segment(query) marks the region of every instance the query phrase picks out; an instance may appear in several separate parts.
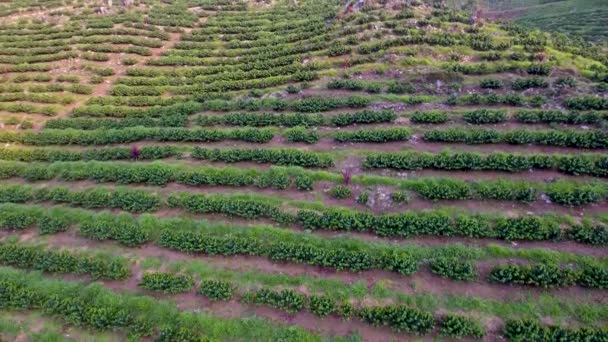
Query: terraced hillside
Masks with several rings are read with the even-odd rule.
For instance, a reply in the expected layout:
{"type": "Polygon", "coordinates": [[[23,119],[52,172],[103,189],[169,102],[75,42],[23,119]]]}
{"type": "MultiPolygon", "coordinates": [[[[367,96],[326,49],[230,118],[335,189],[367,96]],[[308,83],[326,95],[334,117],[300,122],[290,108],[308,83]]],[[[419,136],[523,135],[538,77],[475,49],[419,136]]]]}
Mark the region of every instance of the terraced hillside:
{"type": "Polygon", "coordinates": [[[608,341],[608,130],[608,57],[601,46],[513,26],[478,21],[433,2],[346,3],[329,0],[242,2],[230,0],[195,0],[114,2],[21,0],[0,3],[0,144],[0,339],[11,341],[391,341],[608,341]]]}
{"type": "Polygon", "coordinates": [[[580,36],[586,39],[606,44],[606,39],[608,35],[608,2],[601,0],[481,0],[478,5],[485,9],[485,15],[495,18],[510,20],[529,26],[570,35],[580,36]]]}

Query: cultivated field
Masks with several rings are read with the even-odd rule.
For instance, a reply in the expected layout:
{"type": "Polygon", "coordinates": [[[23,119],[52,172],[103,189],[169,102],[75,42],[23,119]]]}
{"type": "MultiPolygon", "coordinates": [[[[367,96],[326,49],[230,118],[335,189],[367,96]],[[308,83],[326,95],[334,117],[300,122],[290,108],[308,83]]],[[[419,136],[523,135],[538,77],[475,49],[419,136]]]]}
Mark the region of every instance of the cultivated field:
{"type": "Polygon", "coordinates": [[[362,6],[331,0],[244,2],[236,0],[137,0],[130,4],[75,0],[19,0],[0,3],[0,341],[428,341],[607,342],[608,338],[608,53],[602,47],[512,25],[484,22],[439,6],[439,1],[367,2],[362,6]]]}
{"type": "MultiPolygon", "coordinates": [[[[579,36],[586,39],[606,44],[608,36],[608,2],[601,0],[479,0],[478,5],[482,7],[490,17],[508,20],[513,20],[517,23],[528,26],[575,36],[579,36]]],[[[456,2],[451,5],[456,5],[463,0],[447,0],[453,2],[456,2]]]]}

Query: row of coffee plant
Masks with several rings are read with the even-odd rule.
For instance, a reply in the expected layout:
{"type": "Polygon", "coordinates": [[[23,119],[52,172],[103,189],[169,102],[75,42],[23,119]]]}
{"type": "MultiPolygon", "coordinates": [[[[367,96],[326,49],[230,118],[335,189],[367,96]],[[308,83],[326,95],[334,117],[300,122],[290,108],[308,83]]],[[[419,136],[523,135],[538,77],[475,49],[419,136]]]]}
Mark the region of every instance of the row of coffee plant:
{"type": "MultiPolygon", "coordinates": [[[[306,310],[321,318],[331,315],[336,315],[346,320],[356,317],[369,324],[376,326],[388,326],[398,332],[403,331],[416,334],[428,334],[438,323],[440,333],[445,336],[482,338],[485,330],[475,321],[462,316],[452,315],[446,315],[436,319],[429,313],[399,305],[370,307],[370,306],[357,307],[346,301],[340,302],[331,297],[323,295],[305,295],[290,289],[285,289],[278,291],[268,288],[261,288],[242,293],[237,300],[247,304],[267,306],[293,314],[306,310]]],[[[170,293],[190,292],[194,285],[191,277],[185,275],[157,272],[151,272],[144,275],[140,284],[143,288],[170,293]]],[[[237,296],[235,285],[229,282],[218,280],[206,280],[201,282],[198,293],[214,301],[225,301],[233,299],[237,296]]]]}
{"type": "MultiPolygon", "coordinates": [[[[554,110],[518,110],[512,117],[516,122],[533,124],[538,123],[545,123],[582,124],[599,124],[605,118],[599,112],[566,112],[554,110]]],[[[425,124],[441,124],[447,122],[450,118],[455,116],[462,117],[463,121],[473,124],[489,124],[506,122],[510,118],[507,114],[507,110],[498,110],[478,109],[480,110],[468,111],[460,114],[437,111],[415,112],[410,116],[410,120],[414,123],[425,124]]]]}
{"type": "Polygon", "coordinates": [[[183,156],[182,152],[177,146],[165,145],[159,146],[144,146],[140,148],[136,146],[132,147],[103,147],[91,149],[75,149],[71,150],[67,149],[49,148],[11,147],[0,149],[0,160],[8,160],[26,162],[47,162],[93,160],[103,161],[114,160],[153,160],[172,157],[179,158],[183,156]]]}
{"type": "Polygon", "coordinates": [[[50,201],[56,203],[64,203],[75,206],[81,206],[85,208],[119,208],[126,211],[133,212],[145,212],[157,210],[159,208],[161,201],[158,195],[141,190],[126,188],[118,188],[114,190],[106,188],[96,187],[83,190],[71,190],[66,187],[45,187],[37,188],[25,185],[19,185],[15,184],[0,186],[0,202],[23,203],[38,201],[50,201]]]}
{"type": "Polygon", "coordinates": [[[476,144],[481,144],[504,143],[518,145],[531,144],[590,149],[602,149],[608,147],[608,134],[602,130],[579,131],[575,130],[534,130],[518,129],[505,131],[493,129],[486,129],[478,128],[472,129],[461,127],[443,129],[433,129],[424,132],[423,137],[426,141],[433,142],[476,144]]]}
{"type": "MultiPolygon", "coordinates": [[[[157,101],[153,97],[145,96],[143,97],[132,97],[128,99],[131,101],[116,101],[116,97],[106,98],[101,98],[107,100],[92,101],[88,101],[92,104],[76,108],[72,113],[72,117],[78,118],[83,117],[91,117],[98,118],[102,117],[125,118],[157,118],[161,120],[166,116],[186,115],[190,115],[195,113],[201,109],[201,105],[193,101],[181,102],[177,99],[169,101],[157,101]],[[117,106],[111,105],[116,102],[121,105],[136,106],[138,107],[145,106],[149,108],[136,108],[117,106]]],[[[103,122],[102,119],[97,121],[103,122]]]]}
{"type": "Polygon", "coordinates": [[[552,287],[563,287],[570,286],[574,284],[589,288],[608,289],[608,268],[596,266],[585,266],[580,270],[569,268],[562,268],[558,265],[546,264],[518,265],[512,263],[508,265],[499,265],[492,268],[489,274],[489,280],[496,283],[524,285],[547,288],[552,287]]]}
{"type": "MultiPolygon", "coordinates": [[[[96,162],[58,162],[50,164],[41,164],[13,162],[0,162],[0,178],[21,177],[29,181],[49,180],[56,178],[67,181],[86,180],[93,180],[97,182],[110,182],[123,184],[142,183],[153,185],[165,185],[171,181],[193,186],[200,185],[257,186],[263,188],[285,189],[294,183],[299,190],[310,190],[315,178],[303,171],[293,174],[295,178],[286,171],[276,168],[266,171],[206,167],[193,169],[159,163],[147,164],[112,164],[96,162]]],[[[423,198],[435,201],[446,200],[488,199],[527,202],[532,202],[538,199],[540,191],[544,191],[548,198],[556,204],[574,206],[602,202],[608,195],[607,185],[599,182],[579,182],[560,180],[546,184],[507,180],[470,182],[444,178],[421,178],[401,182],[399,186],[416,192],[423,198]]],[[[309,163],[300,159],[294,162],[309,163]]],[[[277,152],[273,158],[285,152],[277,152]]],[[[311,160],[315,160],[314,156],[306,156],[311,160]]],[[[239,155],[242,150],[236,150],[239,155]]]]}
{"type": "Polygon", "coordinates": [[[243,161],[252,161],[258,163],[266,163],[278,165],[293,165],[305,167],[314,167],[325,168],[333,166],[334,162],[329,155],[292,149],[211,149],[195,147],[191,150],[169,145],[160,146],[126,147],[104,147],[92,149],[78,149],[72,150],[48,148],[5,148],[0,150],[0,159],[25,162],[47,162],[93,160],[101,161],[118,160],[155,160],[172,157],[177,158],[184,157],[185,152],[189,150],[191,158],[198,159],[231,163],[243,161]]]}
{"type": "Polygon", "coordinates": [[[534,320],[508,320],[505,324],[503,331],[504,336],[510,341],[515,342],[525,342],[530,341],[547,342],[560,340],[567,341],[603,341],[608,339],[608,330],[599,328],[586,327],[580,328],[571,328],[553,325],[548,326],[534,320]]]}
{"type": "Polygon", "coordinates": [[[203,126],[221,125],[263,127],[268,126],[284,126],[288,127],[303,126],[309,127],[320,126],[333,126],[342,127],[359,124],[391,123],[398,117],[392,110],[376,111],[365,110],[351,113],[342,113],[330,116],[324,116],[321,114],[309,114],[295,113],[291,114],[277,113],[229,113],[222,115],[200,115],[195,119],[196,124],[203,126]]]}
{"type": "Polygon", "coordinates": [[[376,153],[366,156],[364,166],[368,168],[389,168],[401,170],[417,170],[428,169],[451,170],[486,170],[512,172],[521,172],[533,169],[551,169],[573,175],[590,175],[603,177],[608,176],[608,157],[597,155],[557,155],[535,154],[512,154],[500,152],[487,154],[481,154],[473,152],[458,152],[444,151],[436,154],[420,152],[376,153]]]}
{"type": "MultiPolygon", "coordinates": [[[[145,184],[159,186],[163,186],[171,182],[175,182],[190,186],[253,186],[264,188],[285,189],[291,185],[293,181],[298,182],[287,170],[275,168],[266,171],[254,169],[206,167],[188,167],[184,165],[163,164],[159,162],[150,164],[140,163],[119,163],[83,162],[59,162],[51,164],[30,164],[14,162],[0,162],[0,178],[5,179],[20,176],[29,181],[49,180],[55,178],[65,181],[89,180],[101,183],[108,182],[122,184],[145,184]]],[[[305,177],[311,179],[301,171],[296,173],[295,178],[305,177]]]]}
{"type": "Polygon", "coordinates": [[[66,249],[60,250],[51,249],[41,245],[33,245],[11,242],[2,242],[0,245],[0,263],[4,265],[14,266],[20,268],[31,269],[54,273],[66,273],[83,274],[88,275],[95,279],[100,278],[111,279],[115,280],[128,278],[131,274],[128,263],[124,258],[101,254],[94,254],[87,252],[74,251],[66,249]]]}
{"type": "MultiPolygon", "coordinates": [[[[303,237],[302,233],[290,232],[268,226],[234,230],[234,227],[221,226],[193,220],[162,219],[147,215],[136,219],[128,214],[96,213],[68,208],[47,208],[31,206],[1,205],[0,210],[0,227],[7,229],[23,229],[35,225],[50,233],[48,222],[54,222],[55,231],[63,231],[71,227],[78,227],[79,234],[87,238],[97,240],[114,240],[126,246],[138,246],[151,241],[159,246],[185,252],[227,256],[246,255],[265,257],[275,261],[282,261],[307,264],[355,272],[373,269],[383,269],[408,275],[418,271],[425,260],[430,261],[432,271],[437,275],[457,280],[470,280],[475,278],[474,271],[467,270],[462,266],[470,263],[460,258],[441,256],[454,254],[453,247],[406,249],[396,245],[364,242],[341,237],[333,239],[310,236],[303,237]]],[[[577,262],[582,272],[580,284],[589,287],[605,288],[607,271],[605,266],[586,257],[577,262]]],[[[469,253],[464,253],[464,259],[479,258],[469,253]]],[[[502,254],[497,255],[492,252],[487,256],[502,258],[502,254]]]]}
{"type": "Polygon", "coordinates": [[[314,340],[314,336],[298,328],[285,328],[260,320],[256,322],[224,319],[213,316],[182,312],[174,305],[159,301],[151,297],[114,292],[98,284],[88,285],[82,283],[45,279],[39,274],[23,272],[3,267],[0,271],[1,276],[0,289],[3,295],[0,305],[4,310],[31,310],[64,320],[68,323],[101,331],[124,331],[131,339],[139,339],[153,337],[155,341],[164,342],[182,340],[192,340],[208,342],[236,338],[257,338],[261,336],[270,340],[281,338],[314,340]],[[219,330],[213,328],[222,326],[219,330]]]}
{"type": "Polygon", "coordinates": [[[507,240],[549,240],[572,239],[582,243],[605,245],[608,228],[602,225],[574,225],[567,229],[561,229],[559,225],[549,217],[537,216],[523,216],[515,218],[497,217],[489,217],[467,214],[450,215],[440,210],[416,212],[412,211],[398,214],[375,215],[370,213],[331,208],[318,211],[302,209],[293,214],[282,210],[280,206],[261,199],[232,197],[227,195],[209,195],[180,193],[171,195],[168,199],[168,206],[180,208],[196,213],[217,213],[251,219],[260,218],[269,218],[283,224],[296,223],[307,229],[319,229],[337,231],[369,232],[384,237],[408,237],[420,235],[461,236],[480,238],[495,238],[507,240]]]}
{"type": "Polygon", "coordinates": [[[37,132],[30,131],[22,132],[5,131],[0,133],[0,142],[7,143],[18,143],[26,145],[100,145],[124,143],[128,143],[145,140],[150,140],[174,142],[215,142],[227,140],[237,140],[255,143],[268,143],[274,136],[272,131],[268,129],[247,128],[239,129],[189,129],[178,127],[166,128],[130,127],[122,129],[100,129],[83,131],[71,129],[61,130],[49,129],[37,132]]]}
{"type": "Polygon", "coordinates": [[[334,162],[329,155],[292,149],[210,149],[195,147],[191,154],[192,158],[198,159],[231,163],[243,161],[252,161],[258,163],[268,163],[278,165],[295,165],[305,167],[314,167],[325,168],[334,166],[334,162]]]}

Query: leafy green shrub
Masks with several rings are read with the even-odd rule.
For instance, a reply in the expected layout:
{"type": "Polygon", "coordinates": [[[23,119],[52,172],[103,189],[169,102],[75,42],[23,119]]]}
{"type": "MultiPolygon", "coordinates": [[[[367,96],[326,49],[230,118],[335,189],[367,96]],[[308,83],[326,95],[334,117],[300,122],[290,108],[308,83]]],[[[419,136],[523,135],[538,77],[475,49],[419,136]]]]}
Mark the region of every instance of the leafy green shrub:
{"type": "Polygon", "coordinates": [[[337,199],[343,199],[348,198],[352,196],[352,191],[347,186],[341,185],[336,185],[329,190],[328,194],[332,197],[336,198],[337,199]]]}
{"type": "Polygon", "coordinates": [[[54,211],[47,214],[42,215],[38,223],[38,227],[40,234],[52,234],[68,230],[71,223],[69,220],[58,211],[54,211]]]}
{"type": "Polygon", "coordinates": [[[486,89],[498,89],[503,87],[503,83],[501,80],[495,79],[482,79],[480,82],[480,87],[486,89]]]}
{"type": "Polygon", "coordinates": [[[390,195],[391,200],[395,203],[409,203],[410,199],[410,197],[408,193],[404,191],[399,191],[395,192],[392,192],[390,195]]]}
{"type": "Polygon", "coordinates": [[[496,283],[525,285],[545,288],[554,287],[562,287],[574,284],[576,280],[576,273],[569,269],[561,269],[559,266],[547,264],[535,264],[533,265],[499,265],[492,268],[489,275],[489,280],[496,283]]]}
{"type": "Polygon", "coordinates": [[[328,55],[332,57],[340,56],[342,55],[349,54],[351,51],[350,47],[348,47],[342,44],[338,43],[339,44],[333,44],[328,50],[328,55]]]}
{"type": "Polygon", "coordinates": [[[308,130],[303,127],[295,127],[285,131],[283,135],[286,140],[291,143],[299,142],[303,142],[309,144],[313,144],[317,142],[320,138],[317,132],[312,130],[308,130]]]}
{"type": "Polygon", "coordinates": [[[357,315],[365,322],[377,326],[388,326],[398,332],[403,331],[419,334],[425,334],[432,330],[435,322],[431,314],[403,306],[386,306],[384,307],[367,307],[360,309],[357,315]]]}
{"type": "Polygon", "coordinates": [[[469,123],[476,124],[481,124],[498,123],[506,121],[506,110],[498,110],[478,109],[480,110],[471,111],[464,113],[463,117],[464,121],[469,123]]]}
{"type": "Polygon", "coordinates": [[[472,319],[466,317],[454,315],[449,314],[443,317],[440,322],[440,333],[441,335],[459,339],[467,337],[471,337],[476,339],[480,339],[485,335],[484,330],[482,326],[476,321],[472,319]]]}
{"type": "Polygon", "coordinates": [[[477,276],[474,265],[469,261],[464,261],[457,258],[440,257],[432,259],[430,263],[430,268],[433,273],[442,277],[460,281],[466,281],[475,279],[477,276]]]}
{"type": "Polygon", "coordinates": [[[140,283],[138,285],[148,290],[159,291],[169,294],[181,293],[190,291],[193,285],[193,281],[189,276],[183,275],[159,272],[150,272],[144,274],[140,283]]]}
{"type": "Polygon", "coordinates": [[[309,297],[308,303],[308,307],[311,312],[316,315],[320,317],[324,317],[333,313],[337,311],[338,307],[336,301],[329,297],[325,296],[314,295],[309,297]]]}
{"type": "Polygon", "coordinates": [[[471,189],[466,182],[454,179],[443,178],[431,179],[423,179],[418,181],[414,186],[417,192],[423,197],[434,201],[439,200],[463,200],[468,199],[472,196],[471,189]]]}
{"type": "Polygon", "coordinates": [[[309,176],[304,174],[299,174],[295,179],[295,183],[296,187],[298,190],[307,191],[313,190],[314,181],[312,177],[309,176]]]}
{"type": "Polygon", "coordinates": [[[547,196],[555,203],[562,205],[576,206],[599,202],[605,199],[607,195],[607,190],[603,184],[597,183],[580,184],[576,183],[561,181],[550,183],[546,190],[547,196]]]}
{"type": "Polygon", "coordinates": [[[290,94],[296,94],[300,92],[301,91],[300,87],[293,85],[289,85],[286,87],[286,91],[290,94]]]}
{"type": "Polygon", "coordinates": [[[366,205],[367,204],[369,199],[369,193],[364,191],[359,194],[357,198],[357,203],[364,205],[366,205]]]}
{"type": "Polygon", "coordinates": [[[591,288],[604,289],[608,289],[608,268],[604,266],[590,265],[584,265],[576,281],[579,285],[584,287],[591,288]]]}
{"type": "Polygon", "coordinates": [[[205,280],[201,282],[199,293],[214,301],[227,301],[233,298],[235,288],[234,285],[229,282],[218,280],[205,280]]]}
{"type": "Polygon", "coordinates": [[[422,124],[439,124],[444,123],[448,121],[448,116],[446,113],[437,111],[431,111],[423,112],[415,111],[410,118],[413,123],[422,124]]]}
{"type": "Polygon", "coordinates": [[[366,110],[353,113],[341,113],[336,115],[331,118],[331,124],[335,126],[342,127],[357,124],[387,123],[392,122],[397,118],[396,114],[392,110],[374,111],[370,111],[366,110]]]}
{"type": "Polygon", "coordinates": [[[513,90],[524,90],[532,88],[547,88],[549,84],[545,79],[539,77],[536,77],[532,78],[523,78],[517,79],[513,82],[511,86],[513,90]]]}
{"type": "Polygon", "coordinates": [[[533,184],[523,181],[510,181],[502,179],[495,181],[476,182],[472,186],[474,191],[479,198],[488,199],[499,200],[516,201],[529,203],[535,201],[537,198],[537,191],[533,184]]]}
{"type": "Polygon", "coordinates": [[[568,237],[571,239],[581,243],[589,244],[597,246],[608,246],[608,227],[601,225],[593,226],[584,224],[582,225],[576,225],[568,230],[568,237]]]}
{"type": "Polygon", "coordinates": [[[517,240],[556,240],[562,235],[559,227],[556,223],[544,220],[535,216],[522,216],[524,217],[512,218],[499,218],[496,224],[497,236],[508,241],[517,240]]]}
{"type": "Polygon", "coordinates": [[[292,290],[285,289],[279,292],[263,288],[257,291],[245,293],[243,301],[259,305],[268,305],[274,308],[285,311],[288,313],[293,314],[301,311],[304,307],[305,296],[292,290]]]}
{"type": "Polygon", "coordinates": [[[407,141],[411,136],[411,131],[406,128],[388,128],[384,129],[380,128],[378,129],[365,129],[353,131],[341,131],[334,134],[334,140],[341,143],[348,142],[370,142],[377,143],[397,141],[407,141]]]}

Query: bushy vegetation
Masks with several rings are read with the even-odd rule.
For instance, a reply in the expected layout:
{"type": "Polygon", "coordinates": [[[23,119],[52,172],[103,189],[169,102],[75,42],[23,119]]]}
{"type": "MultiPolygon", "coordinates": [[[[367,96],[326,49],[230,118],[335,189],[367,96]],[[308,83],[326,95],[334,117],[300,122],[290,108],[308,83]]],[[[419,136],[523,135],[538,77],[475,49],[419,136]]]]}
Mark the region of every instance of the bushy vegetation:
{"type": "Polygon", "coordinates": [[[148,290],[159,291],[170,294],[173,294],[190,291],[193,285],[192,279],[190,277],[183,275],[159,272],[149,272],[144,274],[139,285],[140,286],[148,290]]]}
{"type": "MultiPolygon", "coordinates": [[[[271,315],[283,323],[315,325],[320,320],[342,319],[350,332],[351,320],[384,328],[362,338],[386,339],[389,329],[407,341],[425,333],[448,338],[526,341],[604,341],[602,292],[608,288],[608,269],[601,250],[608,245],[608,227],[602,209],[608,199],[608,167],[606,126],[608,62],[601,44],[486,19],[450,8],[456,3],[423,0],[389,5],[367,1],[363,6],[318,0],[251,5],[233,0],[144,1],[128,6],[95,9],[88,4],[26,1],[2,3],[0,17],[7,19],[0,27],[0,109],[3,113],[0,136],[0,230],[4,231],[0,257],[0,307],[19,316],[6,318],[5,326],[16,325],[27,339],[46,339],[30,325],[30,317],[61,319],[61,331],[83,326],[82,340],[106,331],[129,340],[180,341],[282,341],[357,340],[358,335],[328,337],[323,324],[312,333],[297,327],[284,328],[262,318],[220,319],[214,315],[219,306],[282,311],[271,315]],[[134,294],[119,294],[106,288],[131,289],[137,283],[139,292],[163,299],[174,295],[186,312],[167,301],[134,294]],[[570,290],[552,290],[573,286],[588,289],[583,297],[566,298],[570,290]],[[551,296],[521,296],[538,288],[551,290],[551,296]],[[467,283],[481,287],[483,294],[460,291],[467,283]],[[567,326],[546,326],[528,319],[538,317],[567,326]],[[426,277],[434,277],[432,296],[425,295],[426,277]],[[507,286],[512,297],[495,296],[493,291],[507,286]],[[83,283],[50,279],[83,277],[83,283]],[[182,303],[195,293],[207,299],[182,303]],[[449,144],[456,150],[438,151],[449,144]],[[408,280],[418,270],[426,273],[408,280]]],[[[586,3],[576,13],[591,26],[605,18],[605,10],[590,18],[586,3]]],[[[570,28],[563,19],[551,24],[570,28]]]]}

